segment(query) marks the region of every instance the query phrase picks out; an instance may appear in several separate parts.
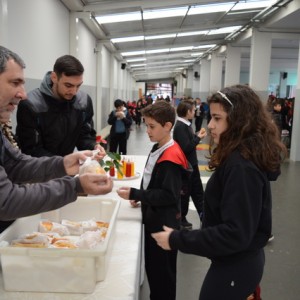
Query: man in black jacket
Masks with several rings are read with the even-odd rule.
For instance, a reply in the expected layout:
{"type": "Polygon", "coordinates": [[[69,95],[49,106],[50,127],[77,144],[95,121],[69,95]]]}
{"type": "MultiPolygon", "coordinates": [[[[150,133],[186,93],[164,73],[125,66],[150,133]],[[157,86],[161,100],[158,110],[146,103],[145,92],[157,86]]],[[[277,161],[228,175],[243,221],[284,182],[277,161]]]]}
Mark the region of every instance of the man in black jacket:
{"type": "Polygon", "coordinates": [[[21,150],[25,153],[36,157],[57,155],[64,156],[73,152],[76,147],[78,150],[95,149],[99,149],[104,157],[105,151],[100,145],[96,145],[96,132],[93,125],[93,114],[94,116],[92,101],[89,95],[79,90],[83,82],[83,76],[84,68],[78,59],[70,55],[64,55],[56,60],[52,71],[47,72],[39,88],[35,89],[28,93],[28,100],[20,103],[17,113],[17,127],[16,132],[21,150]]]}

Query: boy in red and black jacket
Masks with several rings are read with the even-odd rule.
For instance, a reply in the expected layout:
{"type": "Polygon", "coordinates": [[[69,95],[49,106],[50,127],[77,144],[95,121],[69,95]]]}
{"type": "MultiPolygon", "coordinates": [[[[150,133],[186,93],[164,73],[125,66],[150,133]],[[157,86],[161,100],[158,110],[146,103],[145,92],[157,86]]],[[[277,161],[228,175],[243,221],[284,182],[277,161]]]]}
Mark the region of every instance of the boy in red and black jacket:
{"type": "Polygon", "coordinates": [[[146,164],[140,189],[125,187],[120,188],[118,191],[119,196],[130,201],[133,206],[141,201],[143,221],[145,225],[145,266],[150,289],[150,298],[153,300],[175,300],[176,296],[176,268],[177,250],[167,252],[162,250],[151,236],[151,233],[161,231],[164,224],[175,229],[180,229],[181,214],[180,203],[181,188],[184,180],[189,177],[190,171],[189,164],[184,154],[179,146],[171,137],[171,130],[175,122],[176,113],[174,108],[168,103],[164,101],[159,101],[146,107],[142,112],[147,128],[147,132],[151,141],[156,143],[153,147],[148,157],[146,164]]]}

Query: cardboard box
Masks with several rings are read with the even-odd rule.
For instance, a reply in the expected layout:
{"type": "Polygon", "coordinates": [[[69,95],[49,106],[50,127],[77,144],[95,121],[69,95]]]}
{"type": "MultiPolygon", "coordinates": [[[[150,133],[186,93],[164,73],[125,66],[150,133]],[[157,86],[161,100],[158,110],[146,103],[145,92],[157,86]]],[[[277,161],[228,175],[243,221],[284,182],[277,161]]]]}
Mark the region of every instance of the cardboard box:
{"type": "Polygon", "coordinates": [[[5,241],[9,242],[21,236],[38,230],[38,225],[41,219],[47,219],[55,222],[59,222],[63,219],[75,221],[81,221],[88,220],[92,218],[101,221],[109,222],[109,226],[105,240],[96,249],[72,249],[34,248],[10,247],[8,246],[0,247],[2,270],[5,290],[10,291],[53,292],[84,293],[89,293],[93,292],[97,281],[104,280],[111,253],[113,244],[115,223],[120,204],[120,199],[108,199],[101,197],[79,197],[76,202],[70,204],[60,209],[46,213],[18,219],[0,235],[0,241],[5,241]]]}

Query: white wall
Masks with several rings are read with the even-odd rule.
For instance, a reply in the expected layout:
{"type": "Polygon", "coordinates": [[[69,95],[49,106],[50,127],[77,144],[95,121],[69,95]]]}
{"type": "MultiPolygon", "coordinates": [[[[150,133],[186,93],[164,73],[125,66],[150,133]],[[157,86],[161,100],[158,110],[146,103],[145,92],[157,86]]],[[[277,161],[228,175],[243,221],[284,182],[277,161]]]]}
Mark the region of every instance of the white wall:
{"type": "Polygon", "coordinates": [[[25,72],[26,77],[30,79],[42,79],[47,70],[52,70],[55,60],[60,56],[69,53],[69,12],[60,1],[52,0],[8,0],[8,36],[7,47],[16,52],[25,60],[27,66],[25,72]]]}
{"type": "MultiPolygon", "coordinates": [[[[131,98],[130,95],[137,93],[135,84],[127,70],[121,70],[120,64],[105,47],[101,47],[101,60],[94,49],[97,49],[96,39],[80,19],[74,23],[74,17],[62,3],[58,0],[7,0],[7,6],[8,14],[7,21],[0,22],[2,26],[8,27],[0,29],[2,33],[0,44],[4,45],[17,53],[23,58],[26,64],[25,74],[26,82],[26,90],[29,91],[39,86],[42,79],[47,71],[52,70],[56,59],[61,55],[70,54],[74,55],[81,61],[85,68],[83,90],[90,94],[93,100],[95,116],[94,120],[97,131],[107,125],[106,122],[108,114],[113,105],[113,101],[117,98],[131,98]]],[[[16,126],[15,114],[12,116],[13,128],[16,126]]]]}

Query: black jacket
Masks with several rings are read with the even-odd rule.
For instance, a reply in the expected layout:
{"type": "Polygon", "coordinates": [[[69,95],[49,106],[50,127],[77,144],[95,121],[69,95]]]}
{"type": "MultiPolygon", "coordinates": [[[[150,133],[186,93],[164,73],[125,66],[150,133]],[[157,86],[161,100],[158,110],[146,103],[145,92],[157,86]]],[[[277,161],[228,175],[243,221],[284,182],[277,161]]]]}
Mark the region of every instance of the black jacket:
{"type": "MultiPolygon", "coordinates": [[[[154,167],[149,184],[146,190],[143,189],[143,180],[140,189],[131,188],[130,195],[130,199],[138,201],[141,201],[143,221],[146,230],[150,232],[157,232],[163,230],[163,225],[173,228],[179,228],[180,226],[181,214],[180,195],[182,184],[185,178],[188,177],[190,172],[188,162],[184,154],[178,145],[175,143],[174,147],[170,147],[165,150],[158,159],[154,167]]],[[[151,152],[157,150],[157,143],[153,148],[151,152]]]]}
{"type": "Polygon", "coordinates": [[[189,231],[173,231],[170,237],[170,245],[172,249],[178,249],[183,252],[208,257],[214,260],[224,261],[237,259],[247,255],[251,255],[251,252],[259,250],[265,246],[271,234],[272,217],[271,213],[272,203],[272,198],[270,184],[269,180],[275,180],[279,173],[275,176],[261,171],[250,161],[243,158],[238,151],[234,151],[228,158],[212,175],[207,184],[205,192],[204,203],[204,216],[201,230],[189,231]]]}
{"type": "Polygon", "coordinates": [[[28,93],[28,100],[21,101],[18,107],[17,116],[17,126],[16,133],[21,150],[25,153],[36,157],[57,155],[64,156],[73,152],[75,147],[79,150],[93,150],[96,142],[96,133],[93,127],[93,111],[92,100],[86,93],[79,91],[73,99],[69,101],[65,101],[56,99],[52,96],[44,94],[38,88],[28,93]]]}
{"type": "Polygon", "coordinates": [[[201,139],[195,134],[194,133],[192,128],[186,124],[179,120],[177,120],[173,131],[173,138],[179,145],[183,151],[191,165],[193,166],[198,165],[197,153],[196,152],[196,147],[199,143],[201,139]]]}

